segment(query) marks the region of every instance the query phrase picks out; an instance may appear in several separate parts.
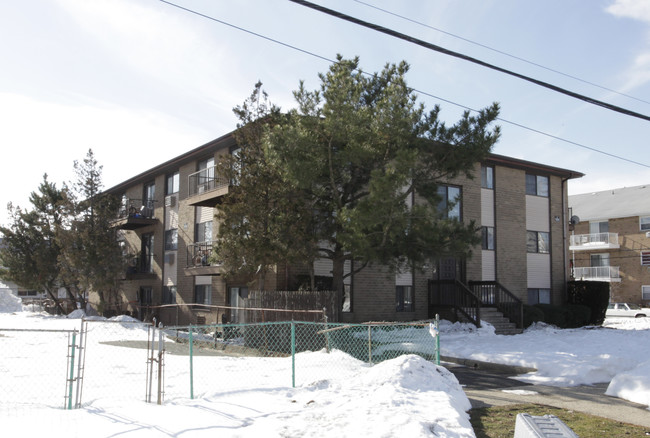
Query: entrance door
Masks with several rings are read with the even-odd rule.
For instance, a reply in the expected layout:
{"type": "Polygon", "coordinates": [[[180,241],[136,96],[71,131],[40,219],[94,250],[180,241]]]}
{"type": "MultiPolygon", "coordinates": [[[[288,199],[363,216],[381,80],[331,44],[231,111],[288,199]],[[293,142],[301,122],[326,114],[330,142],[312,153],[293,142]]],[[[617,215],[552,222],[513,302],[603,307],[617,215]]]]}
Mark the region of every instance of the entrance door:
{"type": "Polygon", "coordinates": [[[453,307],[455,304],[455,293],[456,291],[455,280],[463,281],[463,275],[462,262],[455,258],[446,258],[438,260],[435,272],[433,278],[429,282],[429,317],[434,317],[440,307],[453,307]]]}
{"type": "Polygon", "coordinates": [[[150,308],[152,304],[152,287],[140,287],[138,292],[139,314],[139,319],[144,322],[150,315],[150,308]]]}

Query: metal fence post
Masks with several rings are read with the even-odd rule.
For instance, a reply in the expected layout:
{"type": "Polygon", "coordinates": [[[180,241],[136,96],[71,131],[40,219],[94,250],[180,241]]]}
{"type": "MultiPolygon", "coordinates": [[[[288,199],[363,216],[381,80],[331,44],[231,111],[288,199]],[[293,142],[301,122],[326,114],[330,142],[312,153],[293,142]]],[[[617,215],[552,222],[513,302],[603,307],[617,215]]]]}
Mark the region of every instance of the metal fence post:
{"type": "Polygon", "coordinates": [[[193,376],[193,341],[192,326],[190,323],[189,328],[189,334],[188,338],[189,342],[189,359],[190,363],[189,364],[190,368],[189,372],[190,378],[190,399],[194,399],[193,376]]]}
{"type": "Polygon", "coordinates": [[[436,365],[440,365],[440,340],[439,319],[439,315],[437,314],[436,313],[435,320],[436,335],[435,342],[435,346],[436,350],[435,355],[436,361],[436,365]]]}
{"type": "Polygon", "coordinates": [[[372,354],[371,327],[372,326],[368,325],[368,360],[371,365],[372,363],[372,354]]]}
{"type": "Polygon", "coordinates": [[[67,409],[70,410],[72,409],[72,400],[73,384],[74,378],[75,356],[76,330],[72,334],[72,338],[70,358],[69,390],[68,395],[68,405],[67,409]]]}
{"type": "Polygon", "coordinates": [[[295,388],[295,354],[296,350],[295,329],[295,324],[292,320],[291,325],[291,346],[292,368],[292,387],[295,388]]]}

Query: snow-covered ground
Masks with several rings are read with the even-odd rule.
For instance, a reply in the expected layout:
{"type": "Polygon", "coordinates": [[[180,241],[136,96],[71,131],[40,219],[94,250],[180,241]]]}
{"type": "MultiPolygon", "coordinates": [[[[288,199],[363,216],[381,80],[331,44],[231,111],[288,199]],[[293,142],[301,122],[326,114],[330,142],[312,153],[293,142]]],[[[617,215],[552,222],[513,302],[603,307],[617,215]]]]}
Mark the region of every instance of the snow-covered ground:
{"type": "MultiPolygon", "coordinates": [[[[106,340],[141,342],[148,340],[146,328],[125,318],[119,318],[112,323],[89,323],[90,331],[105,331],[88,339],[82,409],[63,410],[63,380],[46,378],[48,374],[64,375],[67,368],[65,352],[69,339],[66,333],[0,331],[0,428],[4,435],[87,437],[157,437],[164,436],[187,437],[215,436],[242,437],[274,436],[347,437],[424,437],[429,436],[474,437],[468,418],[469,402],[453,374],[415,355],[407,355],[371,366],[339,352],[300,353],[295,360],[303,377],[293,389],[286,375],[290,358],[240,358],[209,356],[196,357],[194,366],[201,379],[213,379],[215,384],[201,387],[220,389],[197,391],[193,400],[188,397],[186,356],[167,354],[165,360],[166,401],[162,406],[144,403],[145,386],[141,373],[146,361],[141,349],[106,343],[106,340]],[[99,381],[93,379],[100,373],[96,370],[108,370],[99,381]]],[[[441,349],[443,355],[538,368],[537,372],[519,377],[528,382],[563,386],[611,382],[607,393],[650,406],[650,318],[608,320],[604,327],[564,330],[538,325],[517,336],[496,336],[490,326],[477,330],[467,325],[441,322],[441,349]]],[[[80,320],[21,311],[13,297],[0,297],[0,329],[80,329],[80,320]]]]}

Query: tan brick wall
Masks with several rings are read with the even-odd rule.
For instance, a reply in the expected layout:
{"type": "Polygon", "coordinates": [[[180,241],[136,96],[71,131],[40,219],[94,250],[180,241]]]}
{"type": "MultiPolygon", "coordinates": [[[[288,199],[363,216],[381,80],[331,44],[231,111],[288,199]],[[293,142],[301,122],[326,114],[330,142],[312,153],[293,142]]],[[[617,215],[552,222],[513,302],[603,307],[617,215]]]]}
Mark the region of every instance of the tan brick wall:
{"type": "Polygon", "coordinates": [[[526,302],[527,298],[526,235],[525,172],[522,170],[496,166],[494,171],[495,185],[495,193],[496,275],[497,281],[518,297],[526,302]]]}
{"type": "Polygon", "coordinates": [[[567,184],[562,182],[560,177],[552,176],[549,178],[550,212],[551,254],[551,303],[556,304],[562,304],[566,302],[566,284],[569,279],[568,270],[568,262],[569,258],[568,248],[569,244],[568,223],[568,201],[567,184]]]}

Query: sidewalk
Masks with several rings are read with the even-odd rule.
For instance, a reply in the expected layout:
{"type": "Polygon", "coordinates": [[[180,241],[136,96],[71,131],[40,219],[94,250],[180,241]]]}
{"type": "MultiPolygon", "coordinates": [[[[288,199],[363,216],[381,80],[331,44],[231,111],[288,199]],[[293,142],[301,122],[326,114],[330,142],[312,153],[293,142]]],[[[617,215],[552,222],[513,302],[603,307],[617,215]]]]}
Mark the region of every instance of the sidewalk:
{"type": "Polygon", "coordinates": [[[604,395],[609,383],[596,384],[592,386],[560,387],[541,385],[532,385],[510,378],[515,375],[530,371],[514,367],[475,361],[460,360],[452,358],[444,358],[444,365],[451,371],[455,373],[471,403],[473,408],[530,403],[546,405],[568,410],[572,410],[618,421],[650,428],[650,410],[644,405],[634,403],[618,398],[604,395]]]}

